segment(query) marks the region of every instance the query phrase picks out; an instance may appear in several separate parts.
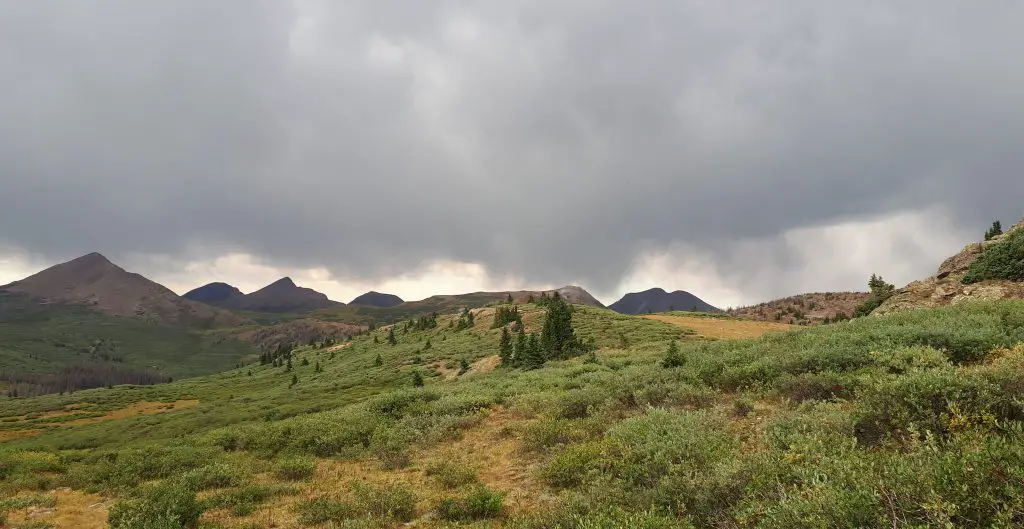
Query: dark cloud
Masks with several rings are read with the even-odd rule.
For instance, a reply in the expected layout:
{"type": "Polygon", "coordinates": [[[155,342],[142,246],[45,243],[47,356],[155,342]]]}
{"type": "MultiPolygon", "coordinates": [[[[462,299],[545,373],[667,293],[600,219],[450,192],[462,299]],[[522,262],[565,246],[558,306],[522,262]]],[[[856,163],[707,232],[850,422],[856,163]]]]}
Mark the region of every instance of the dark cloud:
{"type": "MultiPolygon", "coordinates": [[[[997,216],[1015,220],[1024,186],[1024,65],[1016,52],[1024,48],[1024,5],[1013,2],[967,4],[949,1],[822,3],[809,0],[757,5],[746,2],[565,2],[514,0],[500,2],[314,1],[96,1],[79,3],[7,2],[0,12],[0,241],[56,258],[98,249],[115,256],[136,252],[200,257],[240,249],[282,266],[324,266],[351,277],[378,278],[438,257],[483,262],[492,270],[556,284],[574,279],[608,292],[642,249],[679,244],[728,257],[731,241],[776,237],[788,230],[944,204],[958,226],[979,226],[997,216]]],[[[772,262],[788,263],[783,251],[772,262]]]]}

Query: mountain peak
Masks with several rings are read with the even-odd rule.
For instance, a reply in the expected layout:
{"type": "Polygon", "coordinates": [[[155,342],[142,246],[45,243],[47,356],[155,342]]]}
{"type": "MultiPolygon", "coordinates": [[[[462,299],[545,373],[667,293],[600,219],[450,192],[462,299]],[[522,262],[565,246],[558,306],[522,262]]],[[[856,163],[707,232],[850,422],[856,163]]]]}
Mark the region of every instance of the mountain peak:
{"type": "Polygon", "coordinates": [[[383,308],[389,308],[400,304],[404,302],[400,297],[390,294],[374,291],[370,291],[353,299],[349,304],[356,305],[371,306],[383,308]]]}
{"type": "Polygon", "coordinates": [[[610,309],[620,313],[629,314],[641,314],[673,310],[711,312],[716,312],[720,310],[688,292],[680,290],[669,293],[660,287],[655,287],[642,292],[628,293],[618,301],[609,306],[610,309]]]}
{"type": "Polygon", "coordinates": [[[285,286],[289,287],[296,288],[297,286],[291,278],[286,276],[268,285],[270,287],[285,287],[285,286]]]}

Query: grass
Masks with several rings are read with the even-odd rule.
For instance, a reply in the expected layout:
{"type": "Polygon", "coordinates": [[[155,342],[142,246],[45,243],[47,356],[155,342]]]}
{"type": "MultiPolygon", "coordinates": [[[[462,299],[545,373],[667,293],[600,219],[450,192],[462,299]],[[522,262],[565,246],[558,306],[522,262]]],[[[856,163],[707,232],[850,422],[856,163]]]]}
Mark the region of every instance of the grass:
{"type": "MultiPolygon", "coordinates": [[[[494,356],[500,331],[490,328],[486,309],[481,309],[474,328],[455,332],[444,315],[435,330],[396,332],[397,345],[387,345],[383,328],[334,353],[309,347],[297,349],[293,370],[256,365],[161,386],[105,389],[6,401],[0,419],[75,409],[107,413],[139,403],[195,399],[199,405],[159,413],[43,429],[37,437],[13,439],[0,445],[0,497],[23,497],[63,487],[112,495],[125,504],[112,510],[116,520],[158,516],[172,498],[174,520],[187,523],[198,507],[203,522],[228,527],[330,523],[379,527],[412,520],[425,528],[467,523],[513,527],[647,527],[1018,526],[1024,522],[1024,345],[1024,302],[990,302],[897,314],[741,340],[706,341],[662,321],[579,307],[573,317],[578,334],[598,344],[596,363],[581,358],[552,362],[533,372],[506,369],[445,379],[426,367],[494,356]],[[661,363],[672,340],[678,341],[682,361],[667,369],[661,363]],[[411,387],[412,371],[424,372],[426,387],[411,387]]],[[[542,315],[536,307],[524,307],[524,324],[538,330],[542,315]]]]}

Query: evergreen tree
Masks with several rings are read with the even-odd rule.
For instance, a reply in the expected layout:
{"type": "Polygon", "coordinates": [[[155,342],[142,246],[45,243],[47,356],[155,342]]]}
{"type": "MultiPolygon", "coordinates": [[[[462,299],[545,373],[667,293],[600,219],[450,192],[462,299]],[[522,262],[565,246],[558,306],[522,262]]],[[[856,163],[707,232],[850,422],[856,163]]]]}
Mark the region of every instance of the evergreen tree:
{"type": "Polygon", "coordinates": [[[547,304],[547,313],[541,335],[541,348],[547,358],[554,359],[568,358],[577,352],[578,346],[572,324],[572,307],[556,292],[547,304]]]}
{"type": "Polygon", "coordinates": [[[318,360],[315,364],[314,368],[314,372],[318,373],[322,372],[322,367],[318,360]]]}
{"type": "Polygon", "coordinates": [[[528,342],[522,364],[525,369],[534,369],[539,368],[546,362],[546,357],[535,333],[530,333],[528,342]]]}
{"type": "Polygon", "coordinates": [[[512,340],[507,328],[503,328],[499,344],[499,356],[501,360],[501,365],[507,366],[511,365],[513,358],[513,353],[514,355],[512,340]]]}
{"type": "Polygon", "coordinates": [[[379,344],[379,339],[377,335],[375,333],[374,338],[374,344],[379,344]]]}
{"type": "Polygon", "coordinates": [[[424,387],[424,380],[422,376],[418,371],[414,371],[412,379],[413,385],[415,387],[424,387]]]}
{"type": "Polygon", "coordinates": [[[379,354],[378,353],[374,361],[374,365],[375,367],[379,367],[383,365],[383,360],[381,355],[379,354]]]}
{"type": "Polygon", "coordinates": [[[287,360],[287,364],[286,371],[289,372],[293,369],[291,357],[288,357],[287,360]]]}
{"type": "Polygon", "coordinates": [[[523,363],[527,355],[528,339],[524,329],[520,329],[517,335],[513,359],[512,364],[516,366],[521,366],[523,363]]]}
{"type": "Polygon", "coordinates": [[[425,344],[423,348],[424,351],[428,350],[432,348],[432,344],[430,339],[428,338],[425,343],[425,344]]]}
{"type": "Polygon", "coordinates": [[[986,231],[985,236],[986,241],[991,239],[1003,233],[1001,228],[1001,224],[999,220],[994,221],[990,229],[986,231]]]}
{"type": "Polygon", "coordinates": [[[680,352],[676,340],[671,341],[665,357],[662,363],[663,367],[668,368],[685,366],[685,359],[680,352]]]}
{"type": "Polygon", "coordinates": [[[297,375],[293,374],[289,388],[290,387],[292,387],[298,383],[298,380],[297,375]]]}
{"type": "Polygon", "coordinates": [[[511,294],[512,293],[509,293],[506,300],[509,304],[513,303],[513,298],[511,294]]]}
{"type": "Polygon", "coordinates": [[[535,299],[533,293],[529,294],[526,302],[527,304],[531,304],[535,303],[535,299]]]}
{"type": "Polygon", "coordinates": [[[393,346],[397,344],[397,342],[394,331],[394,327],[392,326],[389,330],[387,337],[387,340],[390,345],[393,346]]]}
{"type": "Polygon", "coordinates": [[[462,358],[461,360],[460,358],[460,369],[458,374],[460,375],[464,374],[470,369],[470,365],[466,359],[462,358]]]}
{"type": "Polygon", "coordinates": [[[309,364],[308,358],[305,358],[305,356],[302,360],[301,365],[306,366],[310,365],[309,364]]]}

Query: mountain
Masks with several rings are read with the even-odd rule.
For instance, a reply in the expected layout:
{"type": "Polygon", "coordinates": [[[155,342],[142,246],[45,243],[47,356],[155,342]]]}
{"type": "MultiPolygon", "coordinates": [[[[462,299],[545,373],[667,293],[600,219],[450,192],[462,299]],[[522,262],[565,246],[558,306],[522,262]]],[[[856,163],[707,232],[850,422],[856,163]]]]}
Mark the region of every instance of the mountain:
{"type": "Polygon", "coordinates": [[[219,306],[231,299],[245,295],[237,288],[228,284],[220,282],[214,282],[192,290],[182,296],[187,299],[211,305],[219,306]]]}
{"type": "Polygon", "coordinates": [[[297,286],[291,278],[285,277],[259,290],[243,296],[229,298],[222,302],[222,306],[229,309],[262,312],[301,312],[343,306],[343,304],[330,300],[326,295],[312,289],[297,286]]]}
{"type": "Polygon", "coordinates": [[[816,325],[830,321],[841,320],[853,317],[857,307],[868,299],[869,294],[865,292],[825,292],[823,293],[807,293],[774,300],[750,306],[730,309],[725,311],[730,315],[746,319],[804,325],[816,325]]]}
{"type": "Polygon", "coordinates": [[[675,310],[701,312],[719,312],[720,310],[690,293],[683,291],[677,291],[669,293],[660,288],[654,288],[641,292],[627,294],[607,308],[623,314],[641,314],[661,312],[675,310]]]}
{"type": "Polygon", "coordinates": [[[353,305],[370,306],[384,308],[389,308],[404,303],[402,299],[395,295],[370,291],[355,298],[348,304],[353,305]]]}
{"type": "Polygon", "coordinates": [[[62,302],[86,306],[108,315],[134,317],[158,324],[212,326],[228,326],[242,324],[245,320],[233,314],[179,296],[165,287],[138,274],[128,272],[114,264],[99,253],[91,253],[70,261],[53,266],[19,281],[0,287],[0,291],[23,294],[46,303],[62,302]]]}
{"type": "Polygon", "coordinates": [[[906,310],[947,306],[975,300],[1024,299],[1024,243],[1024,219],[1003,233],[981,242],[971,243],[956,254],[946,259],[938,268],[935,274],[927,278],[913,282],[897,290],[870,314],[877,315],[906,310]],[[968,277],[972,273],[979,277],[968,277]],[[986,273],[979,274],[982,268],[986,273]]]}

